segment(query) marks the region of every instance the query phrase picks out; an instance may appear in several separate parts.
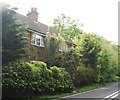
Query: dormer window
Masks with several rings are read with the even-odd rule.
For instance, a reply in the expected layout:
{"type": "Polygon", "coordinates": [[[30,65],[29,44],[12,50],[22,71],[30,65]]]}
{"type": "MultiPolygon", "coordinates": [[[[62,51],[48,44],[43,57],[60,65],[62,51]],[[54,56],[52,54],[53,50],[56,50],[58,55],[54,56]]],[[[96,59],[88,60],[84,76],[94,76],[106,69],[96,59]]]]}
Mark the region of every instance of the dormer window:
{"type": "Polygon", "coordinates": [[[45,47],[44,41],[43,37],[37,34],[33,34],[32,37],[32,44],[40,47],[45,47]]]}

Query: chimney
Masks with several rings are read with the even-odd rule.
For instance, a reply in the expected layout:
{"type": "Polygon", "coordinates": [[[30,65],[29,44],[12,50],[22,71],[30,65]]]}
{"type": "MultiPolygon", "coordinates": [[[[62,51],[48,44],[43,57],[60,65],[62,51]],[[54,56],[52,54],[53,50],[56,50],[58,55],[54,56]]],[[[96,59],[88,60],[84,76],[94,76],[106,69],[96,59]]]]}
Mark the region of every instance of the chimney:
{"type": "Polygon", "coordinates": [[[38,15],[37,8],[33,7],[31,9],[31,13],[30,11],[27,15],[28,18],[32,20],[37,22],[38,20],[38,15]]]}

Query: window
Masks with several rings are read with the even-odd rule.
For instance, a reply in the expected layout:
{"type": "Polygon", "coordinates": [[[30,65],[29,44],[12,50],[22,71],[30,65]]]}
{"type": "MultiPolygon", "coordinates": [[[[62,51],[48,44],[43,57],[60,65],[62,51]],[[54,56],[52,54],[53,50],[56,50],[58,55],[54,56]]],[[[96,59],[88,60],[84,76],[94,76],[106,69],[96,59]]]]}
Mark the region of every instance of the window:
{"type": "Polygon", "coordinates": [[[45,47],[44,42],[44,40],[42,36],[35,34],[32,36],[32,44],[37,46],[44,47],[45,47]]]}

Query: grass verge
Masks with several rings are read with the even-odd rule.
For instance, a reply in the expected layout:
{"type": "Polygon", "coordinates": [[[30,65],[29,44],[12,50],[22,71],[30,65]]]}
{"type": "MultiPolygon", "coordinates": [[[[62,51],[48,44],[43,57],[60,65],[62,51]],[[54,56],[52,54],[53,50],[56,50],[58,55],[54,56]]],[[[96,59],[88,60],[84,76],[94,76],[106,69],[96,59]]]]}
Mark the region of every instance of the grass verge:
{"type": "Polygon", "coordinates": [[[100,83],[93,83],[95,84],[85,85],[87,86],[82,86],[78,88],[75,88],[73,92],[71,93],[64,93],[53,95],[47,95],[35,97],[34,100],[48,100],[60,98],[66,96],[68,96],[74,94],[83,92],[91,90],[105,86],[104,84],[100,83]]]}

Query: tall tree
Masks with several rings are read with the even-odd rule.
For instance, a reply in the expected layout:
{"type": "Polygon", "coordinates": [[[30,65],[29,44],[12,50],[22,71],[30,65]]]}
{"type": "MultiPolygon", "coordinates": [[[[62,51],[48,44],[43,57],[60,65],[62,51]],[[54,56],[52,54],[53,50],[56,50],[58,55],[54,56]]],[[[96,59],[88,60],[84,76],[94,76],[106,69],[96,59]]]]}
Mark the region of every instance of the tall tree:
{"type": "Polygon", "coordinates": [[[14,10],[9,8],[8,10],[8,6],[7,4],[3,4],[2,7],[2,64],[4,65],[12,61],[14,61],[18,59],[22,59],[20,58],[25,57],[25,47],[27,42],[26,35],[27,32],[25,31],[27,30],[25,25],[24,25],[18,21],[15,17],[16,13],[14,10]]]}
{"type": "Polygon", "coordinates": [[[82,25],[79,21],[80,20],[72,20],[70,17],[66,16],[64,15],[66,14],[62,14],[55,19],[54,20],[53,27],[54,27],[60,31],[60,33],[61,33],[68,37],[68,38],[73,40],[75,38],[79,37],[80,34],[82,34],[82,30],[80,29],[82,25]]]}
{"type": "Polygon", "coordinates": [[[99,38],[94,34],[84,34],[86,33],[82,34],[79,40],[78,39],[78,43],[76,47],[78,51],[81,55],[81,59],[83,66],[93,68],[93,69],[96,68],[97,64],[97,61],[99,53],[101,49],[99,42],[99,38]]]}
{"type": "Polygon", "coordinates": [[[111,56],[110,55],[110,60],[111,62],[114,61],[118,67],[118,48],[114,43],[109,41],[105,38],[104,37],[100,37],[100,42],[99,40],[101,47],[102,51],[107,51],[111,56]]]}
{"type": "MultiPolygon", "coordinates": [[[[76,49],[78,53],[79,53],[81,57],[80,56],[81,62],[81,66],[80,68],[82,71],[81,67],[83,67],[84,71],[88,69],[90,72],[89,74],[91,75],[92,73],[93,72],[94,77],[95,76],[93,80],[94,81],[96,81],[94,82],[98,81],[98,75],[99,77],[98,71],[99,73],[98,64],[98,60],[99,54],[101,50],[101,48],[99,42],[100,38],[96,36],[98,35],[91,33],[87,34],[85,33],[81,35],[78,40],[77,43],[76,49]],[[94,70],[94,71],[91,72],[90,70],[94,70]]],[[[87,75],[86,73],[88,72],[85,72],[86,76],[87,75]]],[[[93,78],[92,75],[91,77],[93,78]]],[[[78,74],[79,76],[79,73],[78,74]]]]}

